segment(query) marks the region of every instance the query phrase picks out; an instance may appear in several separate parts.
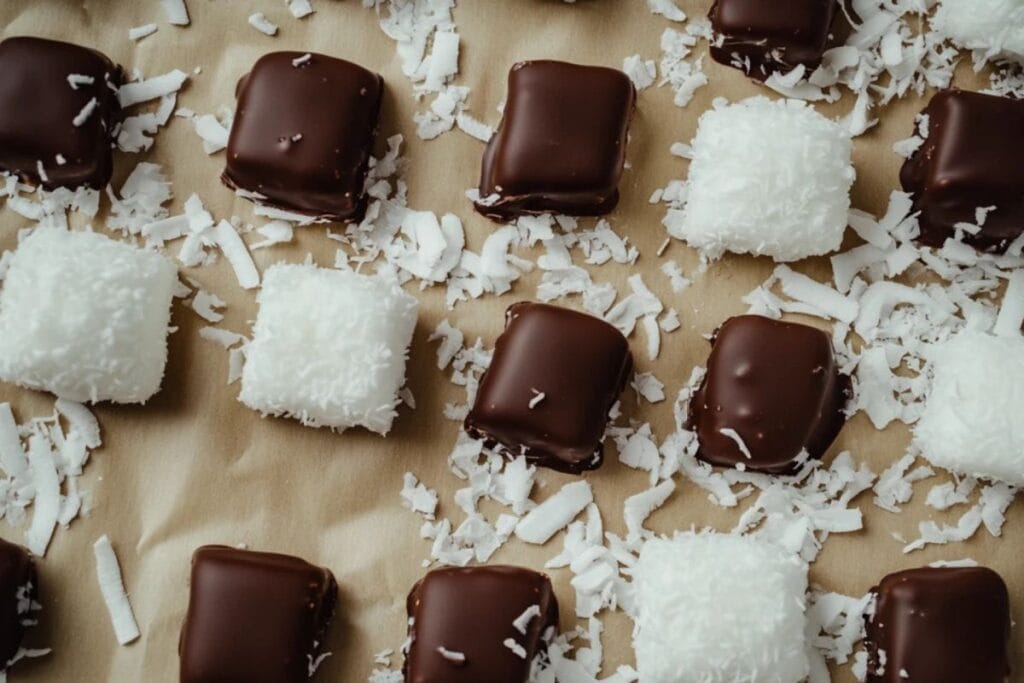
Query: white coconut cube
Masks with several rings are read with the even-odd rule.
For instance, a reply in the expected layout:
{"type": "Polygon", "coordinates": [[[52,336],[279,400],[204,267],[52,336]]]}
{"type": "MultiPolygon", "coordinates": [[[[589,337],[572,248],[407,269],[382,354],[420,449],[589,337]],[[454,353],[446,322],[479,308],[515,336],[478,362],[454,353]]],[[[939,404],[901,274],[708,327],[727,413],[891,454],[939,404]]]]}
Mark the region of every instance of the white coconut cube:
{"type": "Polygon", "coordinates": [[[161,254],[116,241],[97,233],[38,227],[14,251],[0,294],[0,379],[30,388],[48,391],[62,398],[82,402],[143,403],[160,390],[167,358],[167,339],[173,293],[177,284],[177,270],[173,263],[161,254]]]}
{"type": "Polygon", "coordinates": [[[1024,62],[1024,3],[1020,0],[941,0],[931,20],[933,29],[963,48],[978,50],[992,57],[1004,57],[1024,62]]]}
{"type": "Polygon", "coordinates": [[[807,565],[795,555],[754,537],[712,533],[682,533],[671,539],[653,539],[644,544],[634,574],[637,614],[634,644],[640,680],[644,683],[732,683],[736,681],[756,681],[760,683],[796,683],[808,676],[809,668],[805,639],[805,594],[807,587],[807,565]]]}
{"type": "Polygon", "coordinates": [[[915,442],[925,457],[934,464],[958,474],[1003,481],[1016,486],[1024,486],[1024,342],[1021,336],[999,337],[976,331],[964,331],[936,348],[931,359],[934,378],[924,411],[914,430],[915,442]]]}
{"type": "Polygon", "coordinates": [[[700,117],[696,135],[693,141],[685,207],[669,211],[664,220],[670,234],[700,250],[710,260],[729,252],[768,256],[777,261],[789,262],[834,251],[841,246],[850,206],[850,189],[856,175],[851,161],[852,143],[849,132],[800,100],[770,100],[759,96],[733,104],[718,103],[700,117]]]}
{"type": "Polygon", "coordinates": [[[308,425],[343,430],[357,425],[384,435],[390,430],[399,400],[398,393],[405,382],[407,352],[417,320],[418,302],[391,280],[309,265],[278,264],[266,270],[258,298],[259,308],[251,342],[247,346],[240,399],[244,404],[267,415],[281,415],[297,419],[308,425]]]}

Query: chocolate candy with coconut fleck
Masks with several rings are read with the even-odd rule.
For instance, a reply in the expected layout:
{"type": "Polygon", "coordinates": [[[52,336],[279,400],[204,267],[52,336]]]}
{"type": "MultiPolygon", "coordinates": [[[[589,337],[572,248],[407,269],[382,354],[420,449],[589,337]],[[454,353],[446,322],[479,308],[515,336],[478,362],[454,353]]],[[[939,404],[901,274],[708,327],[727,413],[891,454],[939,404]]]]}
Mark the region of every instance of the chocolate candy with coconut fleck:
{"type": "Polygon", "coordinates": [[[787,0],[784,4],[767,0],[716,0],[709,15],[716,38],[710,49],[711,57],[719,63],[740,68],[753,78],[764,80],[774,72],[787,72],[800,65],[806,66],[808,76],[820,63],[826,48],[838,4],[835,0],[787,0]]]}
{"type": "Polygon", "coordinates": [[[1010,679],[1008,644],[1010,633],[1009,599],[1006,585],[997,573],[985,567],[921,567],[887,575],[873,591],[878,598],[874,616],[867,619],[868,681],[872,683],[899,683],[919,681],[930,683],[1004,683],[1010,679]]]}
{"type": "Polygon", "coordinates": [[[635,104],[635,88],[627,75],[615,69],[544,60],[516,63],[509,72],[507,100],[501,123],[488,144],[483,157],[477,211],[495,220],[511,219],[521,215],[552,212],[573,215],[603,215],[614,209],[618,201],[618,185],[624,165],[628,130],[635,104]]]}
{"type": "Polygon", "coordinates": [[[37,575],[32,557],[27,549],[0,538],[0,670],[4,669],[8,663],[19,651],[26,629],[32,622],[30,607],[33,601],[37,599],[37,575]]]}
{"type": "Polygon", "coordinates": [[[491,365],[482,378],[473,407],[465,421],[466,431],[473,437],[483,439],[512,457],[522,454],[532,463],[566,472],[577,473],[599,467],[603,458],[602,440],[610,411],[628,380],[632,367],[632,358],[626,338],[613,325],[592,316],[547,304],[521,302],[511,306],[506,313],[506,328],[496,341],[491,365]]]}
{"type": "Polygon", "coordinates": [[[226,167],[221,180],[229,187],[257,195],[256,200],[267,205],[315,217],[336,220],[359,219],[365,208],[364,183],[376,134],[383,90],[382,77],[350,62],[324,55],[295,52],[276,52],[262,56],[237,86],[238,105],[228,143],[226,167]]]}
{"type": "Polygon", "coordinates": [[[115,91],[123,81],[122,69],[97,51],[68,43],[32,37],[13,37],[0,42],[0,170],[17,175],[24,181],[51,189],[61,187],[73,189],[82,186],[101,189],[109,182],[112,172],[112,132],[121,114],[115,91]],[[91,78],[92,83],[78,82],[72,87],[68,77],[73,75],[91,78]],[[87,116],[87,107],[94,107],[87,116]]]}
{"type": "Polygon", "coordinates": [[[224,546],[203,546],[193,555],[189,607],[180,638],[180,683],[242,682],[251,683],[296,683],[309,681],[309,665],[317,659],[336,605],[338,587],[331,572],[298,558],[280,554],[242,550],[224,546]]]}
{"type": "Polygon", "coordinates": [[[696,432],[699,444],[698,457],[712,464],[730,467],[741,465],[750,470],[781,474],[794,472],[799,466],[804,452],[811,458],[820,458],[832,443],[845,421],[844,409],[850,395],[850,379],[838,371],[829,334],[812,327],[751,315],[728,319],[715,334],[704,380],[690,403],[689,428],[696,432]]]}
{"type": "Polygon", "coordinates": [[[963,233],[964,242],[984,251],[1003,252],[1024,230],[1024,101],[955,89],[937,93],[922,113],[928,117],[927,137],[922,145],[904,164],[901,171],[901,186],[914,196],[914,210],[919,211],[920,241],[926,245],[938,247],[957,234],[958,224],[980,226],[980,231],[967,229],[963,233]],[[979,224],[978,210],[994,207],[979,224]]]}
{"type": "Polygon", "coordinates": [[[480,566],[465,568],[445,568],[430,572],[414,586],[407,600],[407,608],[410,619],[410,644],[403,669],[406,683],[526,683],[534,657],[546,648],[548,638],[558,632],[558,605],[550,580],[546,575],[527,569],[509,566],[480,566]]]}

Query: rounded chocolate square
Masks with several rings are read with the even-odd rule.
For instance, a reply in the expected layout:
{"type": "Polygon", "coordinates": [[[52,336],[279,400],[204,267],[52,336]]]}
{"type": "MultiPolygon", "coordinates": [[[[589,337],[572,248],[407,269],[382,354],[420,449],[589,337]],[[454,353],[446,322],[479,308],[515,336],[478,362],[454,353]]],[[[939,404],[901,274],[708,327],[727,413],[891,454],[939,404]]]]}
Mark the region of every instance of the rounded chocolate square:
{"type": "Polygon", "coordinates": [[[308,681],[310,661],[316,657],[335,608],[338,587],[331,572],[291,556],[243,550],[224,546],[203,546],[193,556],[189,605],[180,640],[180,683],[296,683],[308,681]]]}
{"type": "Polygon", "coordinates": [[[716,0],[709,14],[716,39],[710,50],[713,59],[721,64],[734,65],[738,61],[749,60],[748,75],[762,80],[776,71],[787,71],[801,64],[812,70],[820,63],[827,44],[837,5],[836,0],[788,0],[784,3],[767,0],[716,0]]]}
{"type": "Polygon", "coordinates": [[[887,575],[873,591],[878,596],[874,615],[867,620],[867,646],[870,661],[867,681],[871,683],[899,683],[918,681],[934,683],[1004,683],[1009,680],[1008,640],[1010,635],[1009,600],[1006,585],[997,573],[985,567],[923,567],[887,575]]]}
{"type": "Polygon", "coordinates": [[[501,124],[489,142],[482,162],[479,211],[492,218],[503,219],[529,213],[555,212],[573,215],[598,215],[610,212],[618,202],[618,184],[624,164],[628,129],[635,103],[635,90],[627,75],[615,69],[544,60],[516,63],[509,73],[507,99],[501,124]]]}
{"type": "Polygon", "coordinates": [[[592,316],[547,304],[524,302],[509,307],[506,317],[506,328],[496,342],[491,365],[482,378],[473,407],[465,421],[465,428],[470,435],[500,446],[511,456],[523,455],[539,465],[567,472],[578,472],[598,467],[602,461],[602,440],[610,411],[628,380],[632,367],[632,359],[627,340],[613,325],[592,316]]]}
{"type": "Polygon", "coordinates": [[[227,186],[264,196],[266,204],[292,211],[335,220],[357,218],[365,208],[364,183],[377,128],[383,89],[383,78],[353,63],[324,55],[295,52],[275,52],[262,56],[237,86],[238,104],[228,144],[226,167],[222,178],[227,186]]]}
{"type": "Polygon", "coordinates": [[[430,572],[414,586],[406,602],[410,620],[409,647],[404,666],[405,682],[413,683],[527,683],[533,658],[544,648],[546,638],[556,633],[558,624],[558,605],[550,580],[546,575],[527,569],[509,566],[481,566],[465,568],[445,568],[430,572]]]}
{"type": "Polygon", "coordinates": [[[829,335],[814,327],[745,314],[727,320],[715,334],[704,380],[690,403],[689,428],[696,432],[699,444],[698,456],[711,464],[730,467],[742,464],[747,469],[772,473],[789,473],[798,468],[804,453],[811,458],[820,458],[832,443],[845,421],[844,409],[849,397],[850,379],[838,371],[829,335]]]}
{"type": "Polygon", "coordinates": [[[0,671],[19,651],[30,618],[26,601],[36,601],[38,594],[37,575],[33,559],[27,549],[0,538],[0,671]]]}
{"type": "Polygon", "coordinates": [[[100,189],[109,182],[112,172],[112,130],[121,111],[115,94],[123,79],[122,70],[100,52],[68,43],[32,37],[14,37],[0,42],[0,170],[8,171],[31,183],[40,183],[46,188],[86,186],[100,189]],[[77,81],[74,88],[68,80],[72,74],[92,78],[91,83],[77,81]],[[83,112],[93,99],[96,103],[88,117],[83,112]]]}
{"type": "Polygon", "coordinates": [[[906,161],[901,171],[902,188],[914,195],[914,209],[920,211],[920,242],[938,247],[957,233],[957,223],[978,225],[977,209],[996,208],[985,216],[977,234],[964,233],[964,242],[983,250],[1001,252],[1024,231],[1024,101],[1003,97],[953,89],[936,94],[922,113],[928,117],[928,135],[922,146],[906,161]]]}

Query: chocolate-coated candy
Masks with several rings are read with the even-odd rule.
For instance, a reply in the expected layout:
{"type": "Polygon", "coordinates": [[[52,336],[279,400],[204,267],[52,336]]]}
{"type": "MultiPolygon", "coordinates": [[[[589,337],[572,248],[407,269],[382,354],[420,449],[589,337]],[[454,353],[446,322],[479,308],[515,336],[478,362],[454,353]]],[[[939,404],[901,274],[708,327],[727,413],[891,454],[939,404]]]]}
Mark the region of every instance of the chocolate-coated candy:
{"type": "Polygon", "coordinates": [[[867,619],[867,647],[870,657],[868,681],[872,683],[901,683],[918,681],[932,683],[1004,683],[1009,680],[1008,640],[1010,633],[1009,601],[1006,585],[998,574],[984,567],[942,568],[923,567],[887,575],[873,591],[878,596],[874,616],[867,619]]]}
{"type": "Polygon", "coordinates": [[[501,124],[488,144],[483,158],[477,211],[497,220],[512,218],[523,214],[552,212],[574,215],[599,215],[609,213],[618,203],[618,184],[624,164],[628,129],[635,103],[635,89],[627,76],[619,70],[554,61],[530,61],[515,64],[509,74],[507,99],[501,124]]]}
{"type": "Polygon", "coordinates": [[[714,60],[722,64],[741,67],[751,77],[763,80],[775,72],[786,72],[800,65],[807,67],[808,73],[818,66],[828,43],[829,35],[838,4],[835,0],[788,0],[782,3],[771,0],[716,0],[709,15],[716,38],[709,50],[714,60]]]}
{"type": "Polygon", "coordinates": [[[986,213],[977,235],[965,230],[964,242],[986,251],[1001,252],[1024,231],[1024,101],[960,90],[948,90],[936,94],[923,112],[928,118],[927,137],[924,143],[905,163],[901,171],[901,182],[905,190],[913,194],[915,211],[920,211],[921,243],[938,247],[957,233],[957,224],[978,225],[977,209],[996,208],[986,213]]]}
{"type": "Polygon", "coordinates": [[[844,408],[849,397],[850,381],[837,367],[829,335],[813,327],[750,315],[728,319],[716,333],[703,382],[690,404],[689,427],[697,433],[699,444],[698,456],[710,463],[730,467],[742,463],[747,469],[772,473],[789,473],[798,467],[804,450],[810,458],[819,458],[824,454],[845,422],[844,408]],[[738,435],[750,453],[749,459],[734,438],[738,435]]]}
{"type": "Polygon", "coordinates": [[[262,56],[237,86],[238,104],[228,144],[226,166],[222,179],[230,187],[261,195],[265,204],[313,216],[338,220],[359,218],[365,207],[364,183],[377,127],[383,89],[383,78],[353,63],[324,55],[293,52],[275,52],[262,56]]]}
{"type": "Polygon", "coordinates": [[[540,465],[567,472],[578,472],[598,467],[603,459],[602,439],[610,411],[628,380],[633,363],[626,338],[613,326],[593,316],[546,304],[523,302],[509,307],[506,316],[506,328],[496,342],[492,361],[482,380],[472,409],[466,418],[465,427],[470,435],[500,446],[511,456],[525,455],[527,459],[540,465]]]}
{"type": "Polygon", "coordinates": [[[413,683],[527,683],[532,660],[546,645],[545,638],[555,634],[558,624],[558,605],[549,579],[546,575],[522,568],[506,566],[480,566],[467,568],[446,568],[429,572],[411,591],[406,604],[410,621],[410,645],[404,666],[405,682],[413,683]],[[518,655],[511,644],[522,649],[518,655]],[[535,615],[523,617],[528,610],[535,615]],[[517,620],[526,633],[517,628],[517,620]]]}
{"type": "Polygon", "coordinates": [[[29,613],[31,601],[37,598],[37,576],[33,560],[29,552],[21,546],[0,539],[0,670],[4,669],[20,648],[25,631],[32,618],[29,613]]]}
{"type": "Polygon", "coordinates": [[[291,556],[242,550],[223,546],[203,546],[193,555],[189,607],[180,640],[180,683],[295,683],[308,681],[310,660],[317,655],[336,605],[337,585],[331,572],[291,556]]]}
{"type": "Polygon", "coordinates": [[[99,52],[72,44],[31,37],[15,37],[0,42],[0,170],[9,172],[32,184],[41,183],[46,189],[83,187],[102,188],[109,182],[112,172],[112,131],[121,113],[115,90],[123,81],[122,70],[99,52]],[[76,126],[75,121],[94,98],[96,103],[91,113],[76,126]],[[73,75],[93,78],[93,83],[77,82],[74,89],[67,78],[73,75]]]}

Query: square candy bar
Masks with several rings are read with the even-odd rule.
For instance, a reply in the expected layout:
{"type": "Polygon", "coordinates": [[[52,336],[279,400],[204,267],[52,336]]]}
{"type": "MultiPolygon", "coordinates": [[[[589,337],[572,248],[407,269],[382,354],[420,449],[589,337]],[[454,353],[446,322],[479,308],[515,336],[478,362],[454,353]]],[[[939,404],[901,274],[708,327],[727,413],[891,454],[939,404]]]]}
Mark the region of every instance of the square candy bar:
{"type": "Polygon", "coordinates": [[[177,268],[168,258],[153,250],[146,250],[88,231],[72,231],[54,227],[39,227],[22,240],[12,256],[0,295],[0,379],[33,389],[48,391],[59,397],[82,402],[144,403],[160,390],[165,368],[172,300],[177,282],[177,268]]]}
{"type": "Polygon", "coordinates": [[[418,302],[395,282],[382,277],[307,265],[277,264],[266,269],[258,298],[259,310],[242,375],[240,401],[263,414],[291,416],[307,425],[343,430],[357,425],[384,435],[390,430],[399,400],[397,393],[405,383],[407,352],[417,320],[418,302]]]}
{"type": "Polygon", "coordinates": [[[730,467],[742,464],[748,469],[772,473],[789,473],[798,467],[804,450],[809,457],[821,458],[845,422],[844,408],[850,393],[850,379],[838,371],[829,335],[813,327],[745,314],[726,321],[716,333],[703,382],[690,404],[689,427],[697,433],[699,444],[698,456],[712,464],[730,467]]]}
{"type": "Polygon", "coordinates": [[[821,62],[838,4],[836,0],[791,0],[781,3],[770,0],[716,0],[709,15],[716,38],[710,49],[713,59],[720,63],[741,68],[751,77],[764,80],[774,72],[786,72],[800,65],[806,66],[809,74],[821,62]]]}
{"type": "Polygon", "coordinates": [[[496,341],[492,362],[481,381],[473,407],[465,420],[465,428],[470,435],[500,446],[512,457],[522,454],[529,460],[545,467],[575,473],[599,467],[603,456],[602,440],[610,411],[628,380],[632,367],[632,358],[626,338],[613,326],[595,317],[551,305],[523,302],[509,307],[506,316],[506,328],[496,341]]]}
{"type": "Polygon", "coordinates": [[[508,76],[508,93],[501,124],[488,144],[483,158],[477,210],[496,220],[509,219],[524,214],[553,212],[574,215],[599,215],[609,213],[618,203],[618,184],[624,165],[628,129],[635,104],[635,89],[627,76],[619,70],[554,61],[529,61],[515,64],[508,76]]]}
{"type": "Polygon", "coordinates": [[[304,214],[336,220],[358,218],[365,207],[364,182],[377,128],[383,89],[383,78],[353,63],[324,55],[293,52],[275,52],[262,56],[237,86],[238,104],[228,144],[226,166],[222,179],[230,187],[261,195],[269,205],[304,214]]]}
{"type": "Polygon", "coordinates": [[[112,171],[112,131],[120,113],[115,91],[123,81],[122,70],[99,52],[72,44],[30,37],[15,37],[0,42],[0,170],[16,174],[26,181],[41,184],[48,189],[59,187],[75,188],[81,186],[102,188],[109,182],[112,171]]]}
{"type": "Polygon", "coordinates": [[[337,585],[331,571],[310,564],[301,559],[281,554],[248,551],[222,546],[203,546],[193,554],[189,607],[180,638],[180,683],[304,683],[309,680],[309,662],[317,657],[336,605],[337,585]]]}
{"type": "Polygon", "coordinates": [[[981,227],[963,232],[964,241],[984,251],[1001,252],[1024,231],[1024,101],[960,90],[946,90],[935,95],[922,113],[928,117],[928,134],[924,143],[905,163],[901,171],[902,188],[914,195],[914,210],[920,211],[921,243],[938,247],[958,232],[958,223],[981,227]],[[978,210],[994,207],[979,221],[978,210]]]}
{"type": "Polygon", "coordinates": [[[546,575],[522,568],[507,566],[480,566],[467,568],[445,568],[429,572],[411,591],[406,604],[410,621],[410,643],[404,667],[405,683],[526,683],[534,657],[546,647],[546,643],[558,626],[558,604],[549,579],[546,575]]]}
{"type": "Polygon", "coordinates": [[[874,590],[877,600],[874,616],[867,620],[867,646],[870,661],[867,681],[871,683],[1004,683],[1010,679],[1008,644],[1010,633],[1010,617],[1007,587],[998,574],[984,567],[943,568],[923,567],[887,575],[874,590]]]}
{"type": "Polygon", "coordinates": [[[33,560],[29,552],[21,546],[0,539],[0,671],[2,671],[19,650],[26,628],[33,623],[30,614],[37,592],[37,576],[33,560]]]}

